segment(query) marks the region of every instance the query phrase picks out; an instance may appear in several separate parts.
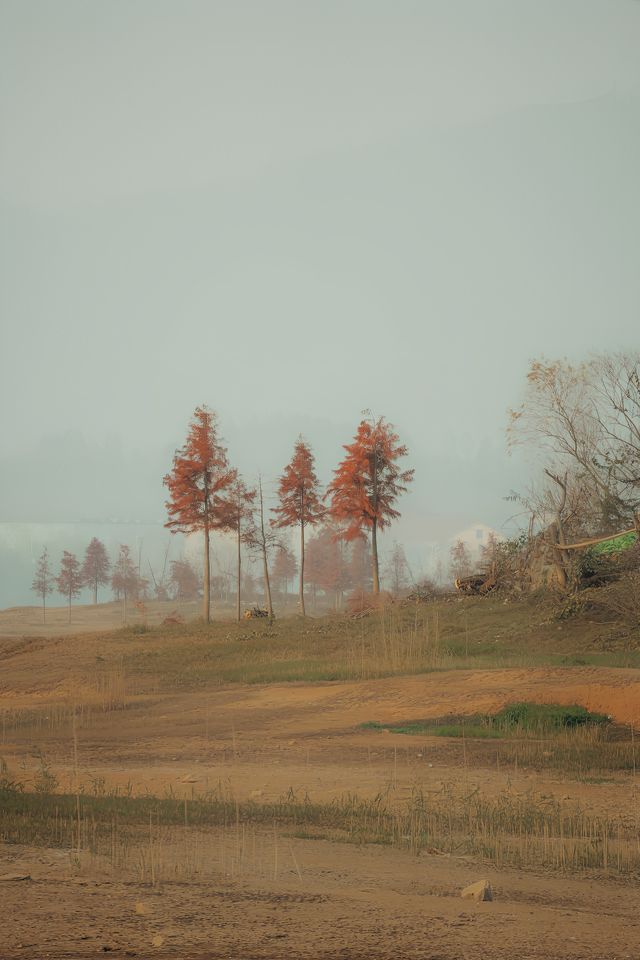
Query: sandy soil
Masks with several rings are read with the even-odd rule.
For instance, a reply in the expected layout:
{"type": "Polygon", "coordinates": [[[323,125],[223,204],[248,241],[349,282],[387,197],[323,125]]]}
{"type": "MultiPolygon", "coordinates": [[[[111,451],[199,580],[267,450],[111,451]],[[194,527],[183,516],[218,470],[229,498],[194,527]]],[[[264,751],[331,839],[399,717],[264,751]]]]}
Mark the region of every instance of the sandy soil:
{"type": "MultiPolygon", "coordinates": [[[[239,858],[223,846],[234,841],[212,829],[188,840],[198,851],[191,876],[150,887],[133,870],[112,873],[108,863],[69,852],[0,846],[0,958],[90,957],[100,953],[171,958],[274,957],[485,958],[492,960],[547,958],[618,960],[640,957],[640,897],[636,883],[595,876],[571,878],[491,868],[480,862],[428,853],[418,857],[388,848],[354,846],[255,830],[241,842],[248,852],[239,858]],[[497,894],[493,903],[474,904],[459,897],[462,886],[487,876],[497,894]],[[1,879],[6,874],[28,875],[30,879],[1,879]]],[[[142,692],[131,699],[126,709],[93,712],[77,729],[79,769],[84,784],[131,785],[135,791],[161,793],[168,787],[186,798],[218,787],[240,798],[277,799],[290,790],[320,801],[347,793],[371,796],[383,790],[400,799],[416,787],[435,792],[451,781],[488,792],[544,793],[592,809],[640,813],[637,784],[632,776],[616,775],[611,782],[582,784],[557,771],[498,769],[491,744],[464,747],[461,743],[360,729],[366,720],[396,721],[488,710],[519,699],[582,703],[626,723],[640,723],[640,670],[569,667],[445,673],[362,682],[217,687],[167,696],[142,692]]],[[[71,785],[75,774],[70,723],[52,719],[55,707],[96,691],[86,679],[86,667],[103,641],[69,640],[6,641],[0,650],[0,688],[4,712],[37,711],[29,723],[4,725],[0,753],[27,784],[36,776],[39,752],[44,751],[63,790],[71,785]]]]}
{"type": "Polygon", "coordinates": [[[113,877],[96,865],[89,871],[70,865],[68,853],[0,847],[0,872],[31,876],[29,880],[0,881],[4,918],[0,956],[15,958],[81,958],[104,955],[191,959],[218,958],[423,958],[431,960],[523,960],[543,958],[637,960],[640,935],[637,887],[592,878],[576,880],[498,872],[466,861],[427,855],[417,858],[375,847],[358,848],[319,841],[281,840],[281,861],[276,876],[217,877],[162,883],[157,890],[126,877],[113,877]],[[489,879],[496,893],[493,903],[476,903],[459,898],[462,886],[481,877],[489,879]]]}

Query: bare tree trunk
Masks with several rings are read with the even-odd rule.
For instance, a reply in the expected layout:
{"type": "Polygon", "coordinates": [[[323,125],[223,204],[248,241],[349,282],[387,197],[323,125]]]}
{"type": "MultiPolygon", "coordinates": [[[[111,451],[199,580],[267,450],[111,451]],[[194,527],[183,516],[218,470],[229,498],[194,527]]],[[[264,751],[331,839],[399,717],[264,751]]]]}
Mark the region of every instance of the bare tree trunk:
{"type": "Polygon", "coordinates": [[[568,585],[567,560],[567,553],[563,548],[566,543],[563,524],[563,513],[566,505],[567,493],[567,473],[562,479],[545,468],[545,473],[560,487],[561,497],[556,509],[556,519],[552,530],[554,539],[553,550],[554,564],[557,573],[559,585],[562,590],[566,589],[568,585]]]}
{"type": "Polygon", "coordinates": [[[69,593],[68,608],[68,623],[71,623],[71,592],[69,593]]]}
{"type": "Polygon", "coordinates": [[[376,596],[380,592],[379,569],[377,541],[377,518],[374,518],[372,525],[372,582],[373,592],[376,596]]]}
{"type": "Polygon", "coordinates": [[[271,622],[274,618],[270,584],[267,555],[266,546],[263,546],[263,568],[265,591],[268,614],[271,622]]]}
{"type": "Polygon", "coordinates": [[[560,536],[557,523],[555,522],[550,526],[550,531],[552,538],[552,558],[558,584],[561,590],[565,590],[567,586],[567,575],[563,560],[563,553],[560,547],[560,536]]]}
{"type": "Polygon", "coordinates": [[[378,499],[378,455],[377,446],[374,451],[373,468],[373,503],[374,515],[372,523],[372,587],[374,595],[378,595],[380,591],[379,566],[377,543],[377,521],[378,499]]]}
{"type": "Polygon", "coordinates": [[[269,619],[271,623],[274,618],[268,563],[267,544],[267,538],[265,529],[263,493],[262,486],[261,477],[259,477],[258,484],[259,492],[260,514],[260,542],[263,560],[263,569],[265,593],[269,619]]]}
{"type": "Polygon", "coordinates": [[[98,599],[97,601],[98,593],[98,586],[97,577],[94,581],[94,605],[97,605],[98,599]]]}
{"type": "Polygon", "coordinates": [[[304,597],[304,573],[305,549],[304,520],[302,520],[300,526],[301,533],[300,552],[300,565],[299,588],[299,602],[301,615],[306,616],[304,597]]]}
{"type": "Polygon", "coordinates": [[[43,624],[46,623],[46,595],[47,594],[43,593],[43,624]]]}
{"type": "Polygon", "coordinates": [[[208,522],[205,521],[204,532],[204,557],[203,580],[203,618],[208,624],[210,621],[210,543],[209,545],[210,536],[208,522]]]}
{"type": "Polygon", "coordinates": [[[239,623],[241,619],[241,534],[240,521],[238,521],[237,536],[237,619],[239,623]]]}

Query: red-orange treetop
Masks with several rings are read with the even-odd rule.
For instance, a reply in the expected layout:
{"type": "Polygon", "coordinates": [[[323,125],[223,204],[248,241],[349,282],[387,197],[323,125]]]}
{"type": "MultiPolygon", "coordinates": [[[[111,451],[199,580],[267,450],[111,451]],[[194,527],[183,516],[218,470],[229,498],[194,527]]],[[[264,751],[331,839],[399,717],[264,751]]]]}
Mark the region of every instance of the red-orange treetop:
{"type": "Polygon", "coordinates": [[[278,527],[296,526],[300,524],[313,525],[319,522],[326,511],[322,505],[318,480],[315,472],[314,457],[309,445],[300,437],[295,444],[293,456],[279,480],[278,492],[279,504],[273,510],[275,517],[272,521],[273,526],[278,527]]]}
{"type": "Polygon", "coordinates": [[[225,494],[229,486],[236,478],[236,471],[229,467],[226,450],[218,440],[216,414],[205,407],[198,407],[195,411],[184,446],[177,450],[174,456],[172,472],[164,477],[164,483],[169,491],[169,500],[165,503],[170,519],[164,524],[174,532],[190,533],[223,526],[225,521],[225,494]]]}
{"type": "Polygon", "coordinates": [[[366,533],[376,524],[381,531],[400,515],[394,505],[399,495],[404,492],[413,478],[414,469],[401,471],[397,461],[408,453],[406,446],[399,443],[399,438],[392,426],[381,417],[377,421],[363,420],[359,425],[353,443],[344,446],[346,456],[334,472],[334,478],[328,488],[327,495],[330,499],[330,515],[341,527],[343,537],[348,540],[354,540],[366,533]]]}

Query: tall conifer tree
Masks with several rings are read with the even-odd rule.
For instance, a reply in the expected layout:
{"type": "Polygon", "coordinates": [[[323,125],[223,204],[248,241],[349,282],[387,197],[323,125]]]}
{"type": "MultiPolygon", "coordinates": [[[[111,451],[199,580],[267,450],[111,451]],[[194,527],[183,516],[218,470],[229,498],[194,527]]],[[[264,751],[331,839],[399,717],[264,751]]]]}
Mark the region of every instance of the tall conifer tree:
{"type": "Polygon", "coordinates": [[[46,596],[52,593],[54,580],[47,549],[45,546],[42,554],[39,559],[32,585],[32,590],[38,594],[42,599],[43,615],[43,623],[46,622],[46,596]]]}
{"type": "Polygon", "coordinates": [[[295,444],[293,456],[279,480],[278,492],[279,504],[274,508],[275,518],[272,523],[276,528],[299,526],[300,530],[299,604],[301,614],[305,616],[304,588],[305,527],[317,524],[322,518],[325,512],[322,504],[318,479],[315,473],[314,459],[310,446],[300,437],[295,444]]]}
{"type": "Polygon", "coordinates": [[[397,461],[408,453],[406,446],[401,444],[393,426],[381,418],[361,420],[352,443],[344,446],[346,455],[334,473],[334,478],[327,491],[330,502],[330,514],[343,531],[341,535],[347,540],[354,540],[366,533],[371,533],[373,593],[379,594],[380,584],[377,534],[400,516],[394,504],[413,479],[414,470],[401,470],[397,461]]]}
{"type": "Polygon", "coordinates": [[[97,604],[98,587],[109,583],[109,573],[110,563],[105,546],[99,539],[93,537],[86,550],[81,573],[83,583],[92,588],[94,604],[97,604]]]}
{"type": "Polygon", "coordinates": [[[174,532],[193,533],[202,533],[204,541],[203,589],[203,618],[209,623],[210,616],[210,534],[212,530],[224,527],[226,512],[225,493],[238,474],[229,467],[226,450],[219,441],[216,414],[203,406],[196,408],[184,446],[177,450],[174,457],[172,472],[165,476],[164,483],[169,491],[169,499],[166,504],[169,518],[165,525],[174,532]]]}
{"type": "Polygon", "coordinates": [[[60,572],[56,578],[56,582],[59,592],[67,598],[68,602],[68,621],[71,622],[71,608],[72,600],[79,595],[83,582],[79,562],[74,554],[65,550],[61,561],[60,572]]]}

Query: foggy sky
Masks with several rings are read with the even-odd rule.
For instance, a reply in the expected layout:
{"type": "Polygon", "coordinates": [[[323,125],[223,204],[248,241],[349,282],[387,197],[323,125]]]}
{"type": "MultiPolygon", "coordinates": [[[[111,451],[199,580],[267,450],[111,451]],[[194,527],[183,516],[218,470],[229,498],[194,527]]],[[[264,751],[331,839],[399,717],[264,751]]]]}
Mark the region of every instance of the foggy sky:
{"type": "MultiPolygon", "coordinates": [[[[417,479],[395,533],[416,553],[450,523],[480,520],[499,527],[514,510],[503,496],[525,485],[529,467],[504,452],[505,410],[519,401],[529,360],[535,356],[583,358],[591,351],[638,347],[638,228],[640,209],[640,4],[629,0],[364,0],[356,2],[143,0],[0,0],[0,340],[1,370],[0,521],[37,522],[116,518],[158,523],[164,520],[162,478],[197,403],[216,408],[232,461],[248,476],[277,477],[301,431],[316,449],[319,475],[327,482],[365,407],[390,418],[408,444],[417,479]]],[[[0,523],[0,574],[16,560],[3,550],[0,523]]]]}

